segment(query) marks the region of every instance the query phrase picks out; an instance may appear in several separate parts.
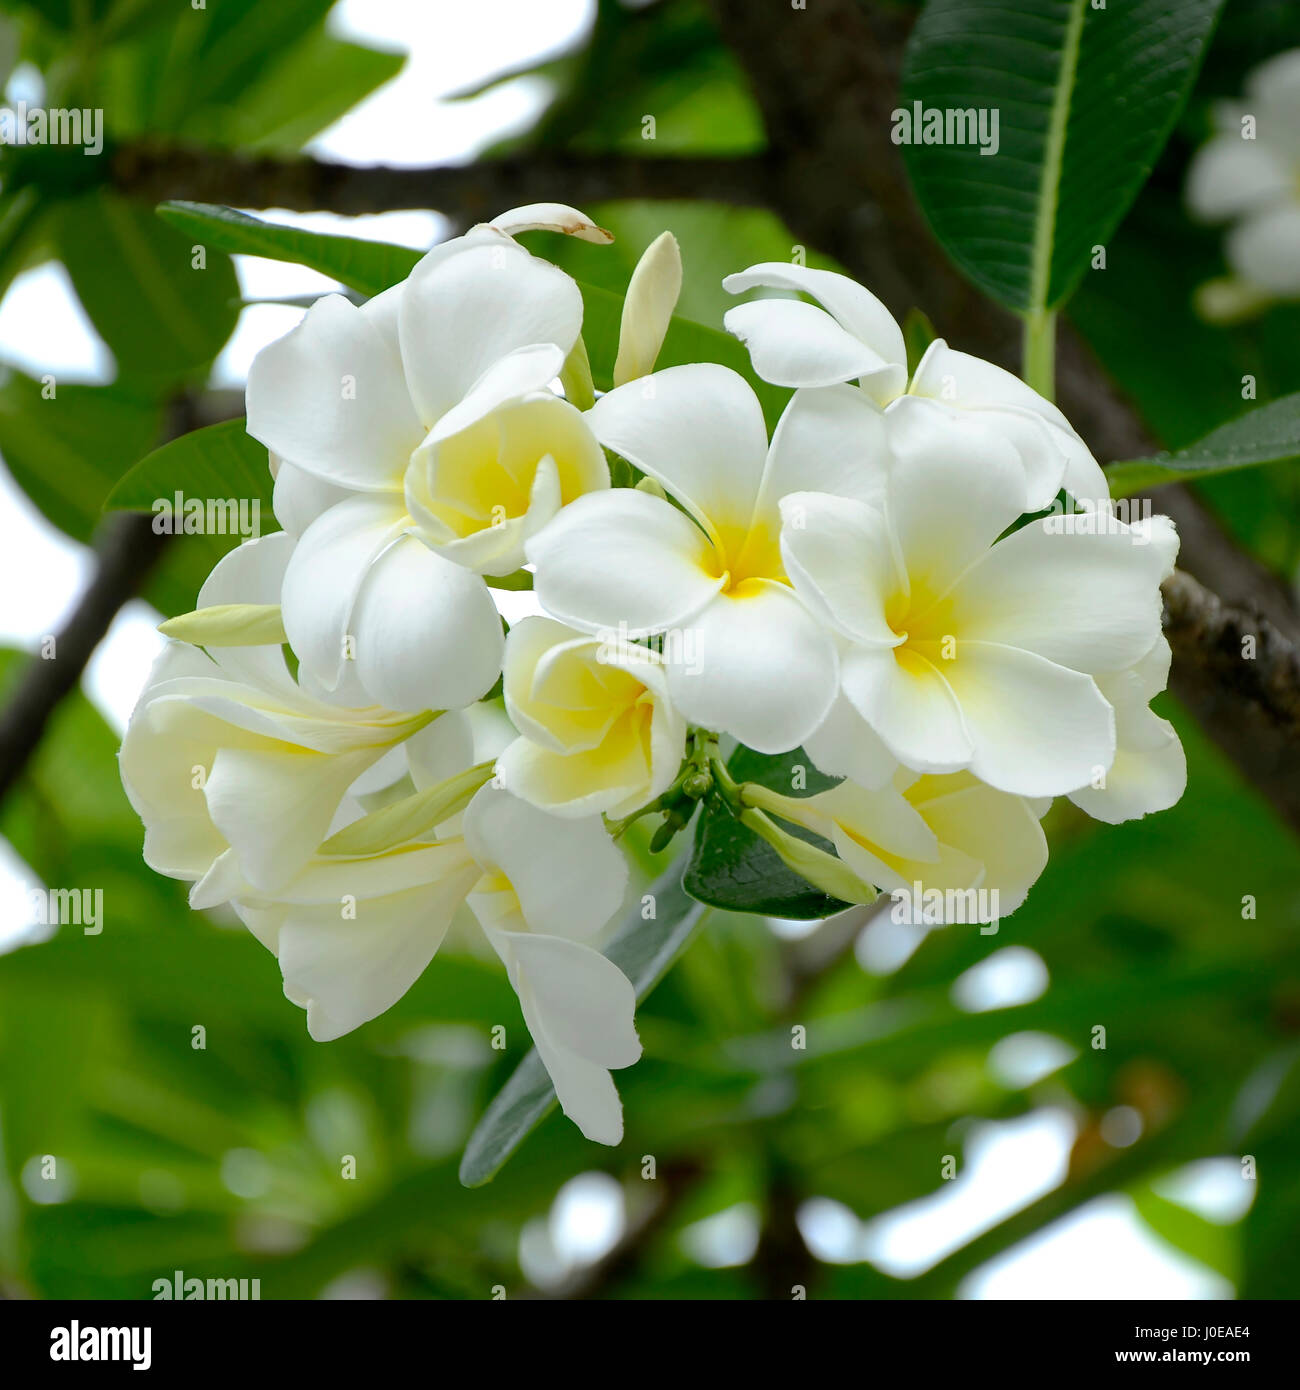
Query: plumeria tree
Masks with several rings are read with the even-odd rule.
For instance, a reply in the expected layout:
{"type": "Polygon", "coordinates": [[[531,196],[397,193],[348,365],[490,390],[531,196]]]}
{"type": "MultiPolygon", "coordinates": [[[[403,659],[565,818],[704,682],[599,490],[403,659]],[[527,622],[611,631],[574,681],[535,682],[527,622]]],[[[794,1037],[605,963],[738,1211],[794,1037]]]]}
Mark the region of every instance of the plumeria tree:
{"type": "MultiPolygon", "coordinates": [[[[6,834],[52,889],[100,852],[86,830],[52,858],[34,808],[78,798],[49,766],[72,719],[93,720],[75,681],[119,605],[143,587],[166,636],[102,787],[121,873],[138,887],[120,972],[173,960],[122,1034],[154,1028],[157,1068],[124,1051],[106,1122],[179,1142],[147,1095],[193,1094],[197,1157],[131,1166],[99,1138],[93,1097],[58,1135],[17,1089],[17,1179],[46,1151],[92,1174],[89,1220],[125,1164],[144,1204],[224,1222],[241,1202],[307,1233],[289,1251],[242,1250],[271,1295],[309,1292],[376,1261],[401,1291],[469,1293],[548,1279],[527,1227],[565,1180],[593,1167],[615,1176],[629,1213],[617,1260],[550,1273],[552,1291],[729,1294],[945,1297],[989,1258],[1100,1194],[1128,1192],[1147,1227],[1247,1293],[1293,1291],[1300,1276],[1276,1239],[1300,1178],[1282,1137],[1294,1111],[1294,835],[1300,828],[1300,622],[1294,606],[1300,406],[1292,280],[1294,61],[1276,57],[1287,27],[1219,1],[931,0],[924,6],[603,4],[531,133],[463,168],[333,166],[298,149],[394,71],[397,60],[330,36],[323,5],[223,2],[182,17],[127,3],[96,8],[88,47],[69,17],[14,7],[22,56],[47,72],[47,105],[103,113],[103,158],[39,141],[4,154],[0,262],[9,273],[56,256],[118,365],[111,385],[5,383],[0,453],[54,522],[97,545],[97,573],[48,660],[18,668],[0,734],[6,834]],[[1075,1122],[1068,1179],[912,1282],[816,1237],[817,1198],[866,1222],[955,1178],[972,1122],[1055,1108],[1075,1122]],[[304,265],[336,283],[252,360],[243,397],[206,385],[238,309],[234,256],[304,265]],[[227,1091],[271,1040],[295,1059],[278,1096],[281,1140],[229,1141],[227,1091]],[[454,233],[427,250],[307,226],[265,208],[357,214],[415,207],[443,211],[454,233]],[[1226,1237],[1159,1184],[1197,1158],[1226,1162],[1249,1213],[1226,1237]],[[692,1223],[748,1201],[762,1213],[735,1280],[690,1260],[692,1223]],[[1050,977],[988,1011],[997,966],[1050,977]],[[263,520],[243,541],[209,523],[222,499],[263,520]],[[196,1080],[175,1059],[209,1051],[226,1073],[196,1080]],[[1234,217],[1225,261],[1199,219],[1234,217]],[[451,1203],[460,1214],[435,1250],[423,1235],[451,1203]],[[349,1219],[364,1235],[332,1256],[327,1233],[349,1219]],[[207,1039],[206,1010],[231,1011],[230,1037],[207,1039]],[[194,55],[191,82],[168,56],[182,34],[194,55]],[[1272,1098],[1241,1119],[1265,1074],[1272,1098]]],[[[15,994],[78,973],[63,933],[0,964],[15,994]]],[[[66,1272],[40,1263],[51,1219],[33,1216],[8,1277],[60,1293],[66,1272]]]]}

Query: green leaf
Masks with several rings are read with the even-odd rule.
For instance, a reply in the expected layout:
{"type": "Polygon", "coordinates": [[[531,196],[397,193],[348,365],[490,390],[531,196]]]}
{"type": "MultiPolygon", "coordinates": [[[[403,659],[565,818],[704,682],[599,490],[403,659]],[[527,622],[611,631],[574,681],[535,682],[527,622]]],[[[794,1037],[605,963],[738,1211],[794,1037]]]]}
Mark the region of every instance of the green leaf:
{"type": "Polygon", "coordinates": [[[1296,1155],[1295,1136],[1300,1119],[1300,1049],[1292,1042],[1275,1051],[1248,1077],[1237,1098],[1233,1113],[1241,1132],[1234,1135],[1243,1156],[1250,1155],[1254,1165],[1253,1187],[1257,1189],[1242,1227],[1244,1273],[1238,1293],[1243,1298],[1291,1298],[1300,1283],[1300,1249],[1294,1234],[1300,1227],[1300,1160],[1296,1155]]]}
{"type": "MultiPolygon", "coordinates": [[[[12,475],[49,521],[77,540],[89,544],[102,515],[108,496],[122,477],[155,444],[161,429],[161,408],[153,401],[140,399],[116,386],[57,385],[53,398],[43,396],[41,384],[10,368],[0,376],[0,454],[12,475]]],[[[185,535],[182,544],[169,546],[144,595],[166,614],[191,610],[201,582],[239,535],[185,535]]],[[[156,496],[172,497],[172,489],[146,490],[133,505],[149,511],[156,496]]]]}
{"type": "Polygon", "coordinates": [[[931,344],[938,336],[931,321],[926,314],[914,306],[906,314],[903,325],[903,329],[907,358],[907,368],[909,376],[913,375],[925,353],[931,344]]]}
{"type": "MultiPolygon", "coordinates": [[[[272,484],[266,448],[247,434],[243,418],[197,429],[151,452],[127,472],[110,494],[105,504],[106,509],[157,511],[161,502],[171,503],[178,491],[187,499],[231,500],[256,504],[258,521],[268,521],[267,530],[275,530],[271,508],[272,484]]],[[[179,517],[175,529],[181,530],[179,517]]]]}
{"type": "MultiPolygon", "coordinates": [[[[1223,0],[1129,0],[1094,9],[1089,0],[929,0],[911,36],[905,61],[900,112],[913,124],[904,154],[920,204],[949,256],[980,288],[1011,309],[1032,313],[1056,307],[1076,288],[1097,246],[1105,246],[1148,176],[1186,100],[1223,0]],[[918,144],[914,104],[946,122],[960,112],[988,112],[985,136],[991,136],[992,112],[999,120],[997,153],[985,155],[978,141],[918,144]]],[[[896,114],[895,139],[909,134],[896,114]]]]}
{"type": "MultiPolygon", "coordinates": [[[[604,952],[623,971],[635,987],[638,1002],[650,993],[685,948],[707,909],[682,889],[680,866],[674,866],[648,890],[655,907],[655,917],[643,921],[641,902],[636,903],[604,952]]],[[[459,1169],[461,1184],[476,1188],[490,1181],[527,1136],[557,1102],[554,1089],[538,1054],[533,1048],[489,1105],[468,1141],[459,1169]]]]}
{"type": "Polygon", "coordinates": [[[290,153],[333,124],[374,90],[401,71],[406,54],[387,52],[339,40],[320,28],[306,35],[248,91],[224,107],[210,108],[200,130],[196,119],[186,121],[186,134],[197,139],[207,136],[219,143],[236,144],[258,151],[290,153]]]}
{"type": "Polygon", "coordinates": [[[214,359],[233,330],[239,313],[239,289],[232,262],[224,255],[209,256],[203,269],[194,268],[190,243],[157,221],[147,208],[103,191],[64,203],[54,219],[55,245],[85,310],[117,362],[118,378],[141,382],[161,395],[174,383],[199,373],[214,359]]]}
{"type": "MultiPolygon", "coordinates": [[[[731,911],[806,920],[823,918],[845,909],[849,905],[818,890],[788,867],[767,842],[727,813],[704,808],[697,826],[693,854],[684,879],[686,891],[702,902],[731,911]]],[[[801,748],[783,755],[762,755],[742,746],[728,759],[728,771],[736,782],[755,782],[786,795],[795,795],[796,769],[803,768],[806,785],[801,789],[810,795],[835,785],[835,780],[819,772],[801,748]]],[[[826,851],[831,848],[825,841],[800,827],[783,825],[782,829],[826,851]]]]}
{"type": "Polygon", "coordinates": [[[0,380],[0,456],[18,483],[52,523],[78,541],[89,541],[106,498],[123,472],[155,443],[162,419],[158,406],[132,397],[113,387],[50,383],[53,395],[37,381],[13,369],[5,369],[0,380]]]}
{"type": "Polygon", "coordinates": [[[1211,1221],[1193,1210],[1160,1195],[1148,1187],[1132,1193],[1138,1213],[1153,1232],[1181,1252],[1201,1262],[1234,1284],[1239,1276],[1238,1235],[1233,1227],[1211,1221]]]}
{"type": "Polygon", "coordinates": [[[307,231],[270,222],[218,205],[173,201],[158,206],[158,216],[196,242],[226,252],[259,256],[308,266],[369,297],[407,277],[422,253],[390,244],[307,231]]]}
{"type": "Polygon", "coordinates": [[[1128,495],[1169,482],[1190,482],[1243,468],[1300,458],[1300,393],[1295,393],[1260,407],[1216,429],[1188,447],[1150,459],[1117,462],[1105,469],[1113,497],[1128,495]]]}
{"type": "Polygon", "coordinates": [[[263,90],[307,36],[320,31],[333,0],[282,0],[273,6],[258,0],[223,0],[198,7],[188,5],[173,15],[170,25],[156,26],[138,42],[115,46],[101,58],[107,71],[102,103],[115,135],[130,137],[148,134],[180,135],[191,141],[231,146],[246,138],[248,114],[240,109],[245,101],[255,106],[263,90]]]}
{"type": "MultiPolygon", "coordinates": [[[[404,279],[422,256],[417,251],[388,244],[306,231],[264,221],[222,206],[170,201],[159,206],[158,215],[196,241],[231,253],[256,255],[306,265],[369,297],[404,279]]],[[[746,378],[760,399],[769,428],[773,427],[791,393],[762,381],[753,374],[746,350],[729,334],[674,316],[657,360],[658,368],[708,360],[728,366],[746,378]]],[[[602,390],[610,390],[622,313],[623,295],[578,280],[584,303],[583,333],[595,385],[602,390]]]]}

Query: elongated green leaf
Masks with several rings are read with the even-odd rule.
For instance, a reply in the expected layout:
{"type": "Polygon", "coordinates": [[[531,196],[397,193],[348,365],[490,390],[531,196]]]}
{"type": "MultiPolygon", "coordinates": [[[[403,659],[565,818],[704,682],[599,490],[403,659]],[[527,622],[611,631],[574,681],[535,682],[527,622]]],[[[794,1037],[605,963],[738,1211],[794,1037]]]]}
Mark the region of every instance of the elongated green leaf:
{"type": "Polygon", "coordinates": [[[85,310],[116,359],[119,377],[164,391],[172,383],[200,371],[213,360],[233,330],[238,314],[239,286],[229,257],[213,252],[201,267],[195,266],[190,242],[153,218],[148,209],[106,192],[97,192],[64,205],[55,220],[55,244],[85,310]]]}
{"type": "MultiPolygon", "coordinates": [[[[159,206],[158,215],[200,243],[232,253],[249,254],[306,265],[369,297],[405,278],[421,256],[413,250],[388,244],[306,231],[265,221],[221,206],[170,201],[159,206]]],[[[790,394],[753,376],[745,349],[730,335],[686,319],[674,317],[656,363],[660,368],[699,361],[719,362],[743,375],[758,394],[770,429],[774,425],[790,394]]],[[[623,295],[578,280],[584,303],[583,332],[595,385],[602,390],[610,390],[622,313],[623,295]]]]}
{"type": "MultiPolygon", "coordinates": [[[[705,810],[697,826],[693,852],[684,880],[686,891],[704,903],[732,911],[797,919],[820,919],[845,909],[849,905],[818,890],[787,866],[768,843],[727,813],[705,810]]],[[[738,782],[756,782],[786,795],[813,794],[834,785],[834,780],[821,774],[802,750],[768,757],[741,746],[728,761],[729,774],[738,782]]],[[[826,842],[797,826],[782,824],[781,828],[823,849],[830,850],[826,842]]]]}
{"type": "Polygon", "coordinates": [[[1294,1238],[1300,1216],[1300,1162],[1296,1155],[1295,1136],[1300,1120],[1300,1050],[1293,1042],[1281,1048],[1263,1062],[1247,1080],[1237,1098],[1233,1114],[1243,1132],[1237,1137],[1243,1155],[1250,1155],[1254,1165],[1251,1175],[1258,1190],[1243,1224],[1244,1277],[1239,1292],[1243,1298],[1290,1298],[1300,1281],[1300,1251],[1294,1238]]]}
{"type": "Polygon", "coordinates": [[[186,136],[213,139],[215,143],[244,145],[259,151],[293,152],[349,111],[376,88],[396,75],[405,62],[405,54],[378,50],[333,38],[323,27],[305,35],[247,91],[225,106],[211,107],[186,121],[186,136]]]}
{"type": "Polygon", "coordinates": [[[946,251],[980,288],[1013,310],[1031,311],[1058,306],[1074,290],[1098,246],[1104,246],[1144,183],[1188,94],[1223,0],[1123,0],[1095,9],[1090,0],[929,0],[909,41],[894,137],[902,145],[919,202],[946,251]]]}
{"type": "Polygon", "coordinates": [[[256,108],[266,87],[283,67],[291,72],[298,46],[322,29],[332,0],[283,0],[271,6],[260,0],[221,0],[217,4],[186,5],[169,25],[157,25],[141,42],[119,47],[105,55],[108,77],[105,106],[115,134],[167,133],[203,143],[234,144],[247,136],[249,124],[261,133],[256,121],[240,109],[242,102],[256,108]]]}
{"type": "Polygon", "coordinates": [[[174,201],[161,204],[157,215],[199,243],[229,253],[254,255],[308,266],[370,297],[403,279],[420,259],[420,252],[390,244],[308,231],[273,223],[218,205],[174,201]]]}
{"type": "MultiPolygon", "coordinates": [[[[677,864],[653,885],[648,896],[653,900],[655,916],[644,921],[640,903],[630,913],[604,952],[630,978],[640,1001],[655,987],[688,943],[707,909],[687,895],[681,884],[681,868],[677,864]]],[[[489,1182],[526,1137],[556,1103],[554,1088],[537,1052],[533,1048],[489,1105],[468,1141],[459,1169],[460,1182],[469,1188],[489,1182]]]]}
{"type": "Polygon", "coordinates": [[[1300,458],[1300,393],[1294,393],[1258,408],[1218,428],[1186,448],[1150,459],[1117,462],[1105,470],[1114,497],[1128,495],[1170,482],[1190,482],[1247,467],[1300,458]]]}
{"type": "MultiPolygon", "coordinates": [[[[149,399],[140,399],[116,386],[57,385],[52,398],[43,393],[42,384],[10,369],[0,380],[0,457],[22,488],[51,522],[80,542],[89,542],[102,514],[116,483],[155,444],[161,425],[161,409],[149,399]]],[[[183,545],[169,546],[144,595],[166,614],[191,610],[204,576],[239,537],[232,535],[187,535],[183,545]]],[[[125,505],[149,511],[155,497],[173,498],[174,488],[142,488],[138,500],[125,505]]],[[[268,530],[274,527],[268,510],[261,516],[268,530]]]]}
{"type": "Polygon", "coordinates": [[[114,387],[39,382],[13,369],[6,369],[0,382],[0,454],[15,479],[51,522],[80,542],[89,540],[106,498],[124,471],[156,442],[161,421],[159,409],[150,402],[138,400],[114,387]]]}
{"type": "Polygon", "coordinates": [[[1228,1280],[1235,1282],[1239,1274],[1240,1259],[1238,1254],[1239,1238],[1236,1229],[1209,1220],[1202,1215],[1163,1197],[1148,1187],[1132,1194],[1139,1214],[1152,1231],[1176,1249],[1208,1266],[1228,1280]]]}
{"type": "MultiPolygon", "coordinates": [[[[107,497],[106,509],[158,511],[161,503],[173,504],[176,492],[190,500],[234,501],[249,504],[248,517],[253,518],[252,504],[256,504],[258,521],[263,530],[275,530],[271,508],[272,484],[265,447],[248,436],[243,418],[205,427],[180,437],[153,451],[131,468],[107,497]]],[[[183,518],[177,516],[173,530],[183,531],[183,518]]]]}

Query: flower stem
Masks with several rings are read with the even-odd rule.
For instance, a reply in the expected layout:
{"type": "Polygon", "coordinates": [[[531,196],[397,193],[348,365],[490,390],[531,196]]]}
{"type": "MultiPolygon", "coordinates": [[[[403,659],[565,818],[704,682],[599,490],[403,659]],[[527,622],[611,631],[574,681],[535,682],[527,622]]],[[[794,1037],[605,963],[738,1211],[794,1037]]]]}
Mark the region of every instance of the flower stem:
{"type": "Polygon", "coordinates": [[[1054,401],[1055,385],[1055,361],[1056,311],[1035,307],[1024,316],[1022,375],[1025,382],[1047,400],[1054,401]]]}

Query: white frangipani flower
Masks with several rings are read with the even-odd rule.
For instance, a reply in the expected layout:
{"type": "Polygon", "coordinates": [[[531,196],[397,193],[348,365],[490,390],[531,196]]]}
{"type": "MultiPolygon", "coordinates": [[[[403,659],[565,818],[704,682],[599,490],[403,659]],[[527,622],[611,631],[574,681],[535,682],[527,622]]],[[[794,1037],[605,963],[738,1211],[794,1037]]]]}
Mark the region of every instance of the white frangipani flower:
{"type": "MultiPolygon", "coordinates": [[[[321,1042],[341,1036],[386,1011],[409,990],[433,959],[461,906],[467,903],[506,969],[528,1026],[565,1112],[590,1140],[615,1145],[622,1135],[621,1106],[608,1069],[632,1065],[641,1053],[634,1025],[635,991],[621,971],[589,943],[620,907],[628,880],[628,867],[597,817],[558,820],[487,784],[475,794],[464,811],[418,838],[394,842],[367,855],[335,852],[330,841],[271,899],[231,882],[234,906],[251,931],[279,959],[287,998],[306,1009],[310,1035],[321,1042]]],[[[472,755],[468,720],[452,713],[411,741],[413,782],[423,791],[466,768],[472,755]]],[[[365,823],[342,826],[339,839],[365,823]]]]}
{"type": "Polygon", "coordinates": [[[805,293],[819,304],[790,299],[762,298],[729,309],[723,324],[747,346],[757,375],[775,384],[808,389],[857,380],[863,392],[890,420],[896,403],[910,394],[936,402],[958,415],[968,414],[1001,432],[1015,446],[1024,474],[1024,511],[1046,509],[1062,486],[1081,504],[1110,507],[1109,489],[1099,465],[1060,410],[1011,373],[981,359],[949,348],[941,338],[929,345],[909,383],[903,331],[883,304],[863,286],[838,273],[770,261],[724,278],[723,287],[735,294],[759,287],[805,293]]]}
{"type": "Polygon", "coordinates": [[[833,844],[840,858],[861,880],[885,892],[899,893],[912,902],[911,921],[953,920],[930,910],[936,893],[967,922],[995,920],[1020,906],[1047,863],[1048,849],[1037,807],[1025,798],[991,788],[967,772],[944,775],[922,775],[900,768],[885,785],[872,791],[847,780],[807,799],[759,793],[757,805],[818,833],[833,844]],[[983,892],[984,912],[969,911],[980,901],[969,890],[983,892]]]}
{"type": "MultiPolygon", "coordinates": [[[[358,308],[340,295],[319,299],[296,329],[260,352],[248,373],[248,430],[278,457],[276,507],[301,536],[285,579],[282,606],[286,633],[303,666],[328,690],[338,687],[350,658],[369,698],[395,709],[455,708],[470,703],[489,690],[500,670],[503,633],[482,574],[506,574],[520,565],[523,540],[577,494],[609,485],[601,453],[579,412],[547,391],[580,335],[582,299],[570,276],[530,254],[495,226],[482,226],[427,253],[407,279],[358,308]]],[[[572,209],[540,204],[501,219],[513,231],[540,225],[600,230],[572,209]]]]}
{"type": "MultiPolygon", "coordinates": [[[[196,881],[190,899],[198,907],[222,899],[217,885],[236,874],[262,891],[273,892],[291,878],[324,838],[348,789],[393,748],[428,723],[429,716],[396,713],[379,707],[347,708],[323,699],[293,681],[278,645],[213,648],[213,656],[175,642],[159,655],[125,733],[120,758],[124,787],[146,827],[144,858],[153,869],[168,876],[196,881]]],[[[279,532],[235,549],[219,563],[200,592],[200,605],[273,602],[294,542],[279,532]]]]}
{"type": "Polygon", "coordinates": [[[1222,103],[1214,110],[1217,133],[1197,154],[1189,167],[1186,196],[1192,214],[1207,221],[1232,221],[1224,249],[1229,266],[1246,284],[1280,297],[1300,296],[1300,48],[1278,54],[1247,76],[1242,103],[1222,103]]]}
{"type": "Polygon", "coordinates": [[[628,816],[665,791],[673,783],[683,758],[686,724],[668,699],[666,670],[659,655],[643,646],[591,637],[545,617],[528,617],[514,627],[507,638],[504,674],[505,707],[521,735],[499,757],[496,772],[503,787],[534,805],[558,815],[573,817],[602,812],[614,817],[628,816]]]}
{"type": "Polygon", "coordinates": [[[619,1142],[623,1112],[610,1072],[638,1060],[634,984],[596,946],[627,895],[630,870],[616,839],[638,814],[661,813],[655,848],[700,815],[736,819],[809,884],[844,902],[868,903],[882,890],[913,899],[911,920],[989,921],[1017,908],[1047,861],[1040,817],[1055,794],[1112,823],[1173,804],[1187,779],[1178,737],[1148,706],[1169,674],[1158,586],[1173,571],[1178,536],[1165,518],[1129,526],[1115,517],[1097,464],[1057,410],[1007,373],[935,342],[909,383],[902,331],[877,299],[843,275],[767,264],[727,279],[729,290],[768,286],[814,297],[741,304],[727,318],[764,378],[796,389],[769,439],[761,400],[741,375],[710,362],[655,371],[682,280],[677,243],[665,232],[639,260],[625,303],[612,390],[595,403],[576,282],[516,244],[513,234],[542,227],[600,243],[610,236],[571,207],[534,203],[432,250],[403,282],[360,307],[331,295],[253,363],[248,429],[266,445],[281,532],[235,550],[213,569],[194,612],[178,616],[123,739],[122,779],[145,824],[145,859],[158,871],[190,882],[194,908],[229,903],[276,960],[313,1039],[332,1040],[378,1017],[404,997],[451,933],[502,962],[563,1109],[591,1140],[619,1142]],[[803,750],[840,785],[806,798],[774,792],[771,759],[724,759],[720,733],[763,755],[803,750]],[[518,620],[506,640],[493,592],[532,584],[545,615],[518,620]],[[1085,509],[1025,522],[1065,487],[1085,509]],[[612,488],[605,450],[637,469],[637,487],[612,488]]]}
{"type": "Polygon", "coordinates": [[[528,558],[537,565],[535,588],[542,606],[555,617],[587,632],[664,633],[670,699],[690,722],[733,735],[761,753],[794,748],[823,721],[836,692],[836,656],[832,639],[790,588],[780,550],[780,498],[795,486],[816,486],[853,496],[874,494],[882,476],[871,455],[882,448],[883,428],[878,412],[853,388],[795,393],[769,444],[760,404],[744,378],[724,367],[698,363],[662,370],[609,392],[588,412],[598,438],[660,484],[683,508],[642,490],[619,489],[579,498],[528,544],[528,558]]]}
{"type": "Polygon", "coordinates": [[[1171,657],[1169,643],[1162,635],[1148,652],[1131,668],[1097,677],[1098,686],[1115,710],[1117,743],[1115,760],[1098,783],[1070,792],[1070,800],[1094,819],[1114,824],[1172,807],[1182,797],[1187,781],[1186,755],[1174,727],[1149,708],[1150,701],[1167,686],[1171,657]]]}
{"type": "Polygon", "coordinates": [[[414,453],[406,482],[406,503],[422,540],[441,555],[479,573],[494,576],[509,575],[523,566],[525,541],[579,495],[609,488],[609,473],[604,454],[580,411],[549,391],[535,390],[505,403],[465,425],[462,410],[449,412],[414,453]]]}
{"type": "Polygon", "coordinates": [[[1160,585],[1177,541],[1165,517],[1133,528],[1108,515],[1052,516],[998,539],[1021,515],[1020,467],[1013,446],[999,436],[913,399],[896,419],[887,492],[881,507],[824,494],[798,493],[783,498],[781,543],[787,571],[797,590],[849,646],[840,663],[842,693],[901,764],[920,772],[968,770],[997,789],[1031,797],[1073,792],[1113,763],[1116,744],[1114,713],[1092,677],[1124,670],[1149,651],[1160,635],[1160,585]],[[1075,521],[1105,521],[1106,525],[1075,529],[1075,521]]]}

